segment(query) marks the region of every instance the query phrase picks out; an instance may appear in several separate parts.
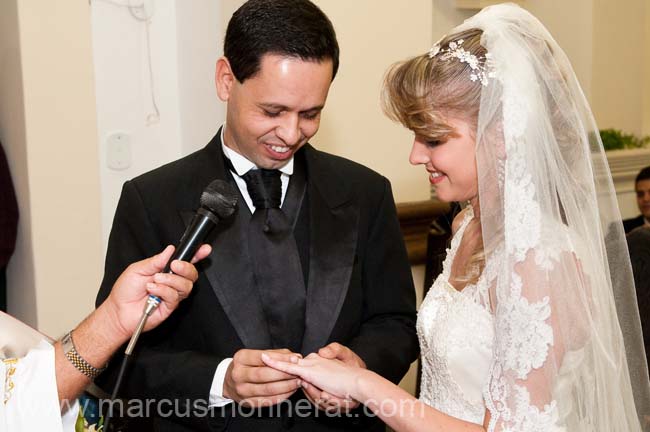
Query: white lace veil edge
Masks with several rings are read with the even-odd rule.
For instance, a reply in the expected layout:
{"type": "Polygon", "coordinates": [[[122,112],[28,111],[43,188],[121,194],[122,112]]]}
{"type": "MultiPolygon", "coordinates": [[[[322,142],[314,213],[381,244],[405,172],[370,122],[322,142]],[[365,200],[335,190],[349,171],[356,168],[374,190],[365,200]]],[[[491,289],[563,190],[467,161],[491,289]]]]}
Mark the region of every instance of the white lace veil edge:
{"type": "Polygon", "coordinates": [[[542,24],[527,11],[509,3],[483,9],[451,33],[477,28],[483,31],[481,42],[491,56],[495,74],[482,89],[477,134],[477,162],[481,219],[486,255],[501,270],[491,284],[491,306],[494,312],[496,336],[493,367],[484,394],[491,417],[489,431],[640,431],[639,417],[650,416],[650,386],[630,263],[613,184],[596,124],[567,57],[542,24]]]}

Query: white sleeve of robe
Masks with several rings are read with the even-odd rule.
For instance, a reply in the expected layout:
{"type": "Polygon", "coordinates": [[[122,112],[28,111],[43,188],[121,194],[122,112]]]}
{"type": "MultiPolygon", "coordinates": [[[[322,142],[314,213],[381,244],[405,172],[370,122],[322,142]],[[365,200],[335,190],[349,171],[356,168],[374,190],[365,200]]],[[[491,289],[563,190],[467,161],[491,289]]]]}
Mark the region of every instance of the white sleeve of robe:
{"type": "Polygon", "coordinates": [[[5,394],[8,372],[10,366],[0,359],[0,385],[3,390],[0,394],[4,397],[0,400],[0,432],[23,431],[74,432],[74,425],[79,409],[78,403],[74,403],[62,417],[58,399],[55,371],[54,349],[52,345],[44,339],[37,346],[29,350],[25,356],[19,358],[17,363],[13,365],[15,372],[10,378],[14,386],[9,394],[5,394]],[[4,403],[6,396],[10,398],[4,403]]]}

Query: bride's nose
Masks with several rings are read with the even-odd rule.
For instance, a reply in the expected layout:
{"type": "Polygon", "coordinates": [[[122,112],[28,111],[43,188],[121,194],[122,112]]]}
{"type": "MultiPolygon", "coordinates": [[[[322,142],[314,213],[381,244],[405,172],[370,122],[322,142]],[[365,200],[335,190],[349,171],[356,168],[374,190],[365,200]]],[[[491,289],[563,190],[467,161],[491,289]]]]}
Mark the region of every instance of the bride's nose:
{"type": "Polygon", "coordinates": [[[430,161],[426,145],[418,140],[419,139],[414,139],[409,157],[409,162],[413,165],[427,164],[430,161]]]}

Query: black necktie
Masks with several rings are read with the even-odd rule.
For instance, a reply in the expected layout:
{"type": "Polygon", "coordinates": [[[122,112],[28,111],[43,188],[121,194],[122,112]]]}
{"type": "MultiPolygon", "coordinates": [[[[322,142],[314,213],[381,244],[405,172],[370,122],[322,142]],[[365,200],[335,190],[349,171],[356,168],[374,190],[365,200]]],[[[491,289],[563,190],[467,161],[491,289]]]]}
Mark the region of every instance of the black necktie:
{"type": "Polygon", "coordinates": [[[250,197],[256,209],[251,219],[249,227],[249,248],[256,282],[262,302],[274,348],[287,348],[294,352],[300,352],[304,332],[305,306],[306,293],[300,260],[291,224],[280,207],[281,199],[281,173],[277,170],[255,169],[248,172],[242,176],[246,183],[250,197]]]}

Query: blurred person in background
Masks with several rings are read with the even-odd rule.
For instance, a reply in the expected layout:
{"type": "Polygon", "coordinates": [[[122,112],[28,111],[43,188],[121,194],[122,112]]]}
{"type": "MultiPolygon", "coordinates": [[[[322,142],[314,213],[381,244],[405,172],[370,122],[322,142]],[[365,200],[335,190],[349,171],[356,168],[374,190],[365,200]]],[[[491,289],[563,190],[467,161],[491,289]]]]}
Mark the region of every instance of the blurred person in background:
{"type": "Polygon", "coordinates": [[[0,142],[0,311],[7,311],[7,294],[6,271],[8,263],[14,251],[16,240],[18,220],[18,210],[17,203],[9,168],[2,144],[0,142]]]}

